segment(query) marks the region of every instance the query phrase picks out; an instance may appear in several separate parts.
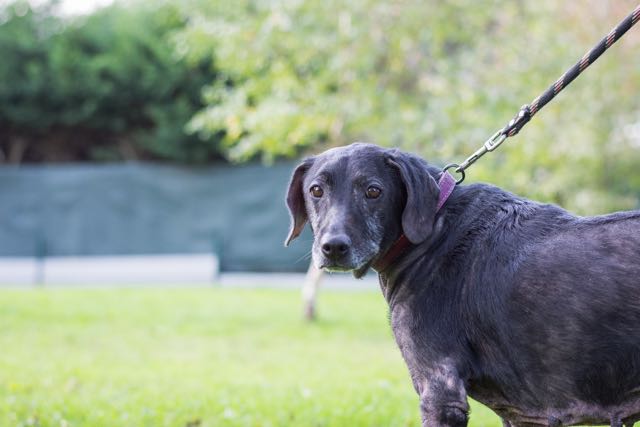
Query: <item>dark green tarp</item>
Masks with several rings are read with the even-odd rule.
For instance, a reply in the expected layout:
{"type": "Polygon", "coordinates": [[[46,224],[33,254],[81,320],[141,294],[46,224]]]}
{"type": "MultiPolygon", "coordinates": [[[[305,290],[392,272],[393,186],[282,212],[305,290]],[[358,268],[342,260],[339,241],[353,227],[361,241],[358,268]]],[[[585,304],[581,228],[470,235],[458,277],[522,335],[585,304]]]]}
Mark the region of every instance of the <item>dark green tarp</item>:
{"type": "Polygon", "coordinates": [[[283,247],[289,219],[284,202],[286,186],[293,167],[293,163],[279,163],[271,167],[258,165],[240,166],[218,165],[205,168],[188,168],[132,163],[131,164],[6,167],[0,167],[0,256],[38,256],[202,253],[216,252],[220,258],[222,271],[304,271],[307,267],[311,238],[308,231],[287,249],[283,247]]]}

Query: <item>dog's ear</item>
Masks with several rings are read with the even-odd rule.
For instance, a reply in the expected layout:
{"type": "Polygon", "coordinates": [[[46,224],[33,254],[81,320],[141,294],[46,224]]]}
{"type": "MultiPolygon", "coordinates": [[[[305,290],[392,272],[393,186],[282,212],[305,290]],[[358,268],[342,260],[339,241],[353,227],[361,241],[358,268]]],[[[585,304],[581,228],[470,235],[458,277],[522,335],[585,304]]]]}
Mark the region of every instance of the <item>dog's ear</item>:
{"type": "Polygon", "coordinates": [[[313,158],[309,158],[304,160],[301,164],[297,166],[292,176],[290,181],[286,198],[286,202],[290,213],[291,223],[288,236],[285,242],[285,246],[288,246],[291,241],[299,235],[308,219],[307,214],[302,187],[305,175],[313,163],[313,158]]]}
{"type": "Polygon", "coordinates": [[[440,190],[434,178],[429,173],[425,162],[417,157],[394,150],[389,153],[388,163],[397,169],[406,191],[406,203],[402,215],[402,228],[405,235],[411,243],[416,244],[423,242],[431,234],[435,217],[438,198],[440,190]]]}

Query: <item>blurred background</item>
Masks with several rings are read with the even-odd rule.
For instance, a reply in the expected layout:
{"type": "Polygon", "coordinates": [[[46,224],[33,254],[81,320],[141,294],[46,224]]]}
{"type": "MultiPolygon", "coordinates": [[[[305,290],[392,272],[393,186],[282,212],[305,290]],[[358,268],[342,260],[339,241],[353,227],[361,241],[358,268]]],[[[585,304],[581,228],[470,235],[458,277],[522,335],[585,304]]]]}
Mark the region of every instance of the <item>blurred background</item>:
{"type": "MultiPolygon", "coordinates": [[[[359,140],[416,152],[437,165],[462,161],[575,62],[636,6],[632,0],[535,1],[335,0],[31,1],[0,0],[0,282],[4,287],[0,303],[0,426],[154,425],[418,425],[417,402],[386,322],[386,311],[372,280],[358,286],[346,281],[328,294],[318,323],[302,324],[295,288],[303,276],[274,274],[307,271],[310,233],[286,250],[282,246],[289,222],[283,199],[289,174],[300,157],[359,140]],[[144,282],[154,290],[112,286],[144,282]],[[101,290],[86,288],[100,282],[101,290]]],[[[529,123],[523,131],[468,170],[467,181],[487,181],[526,197],[556,203],[582,216],[640,207],[640,30],[634,28],[529,123]]],[[[478,406],[470,425],[500,425],[478,406]]]]}

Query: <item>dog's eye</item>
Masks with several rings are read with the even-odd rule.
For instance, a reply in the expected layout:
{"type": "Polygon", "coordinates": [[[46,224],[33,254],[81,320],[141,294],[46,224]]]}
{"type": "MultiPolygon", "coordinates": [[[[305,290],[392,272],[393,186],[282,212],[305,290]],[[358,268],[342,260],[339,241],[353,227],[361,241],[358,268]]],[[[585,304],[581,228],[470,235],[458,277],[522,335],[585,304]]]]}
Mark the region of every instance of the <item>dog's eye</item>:
{"type": "Polygon", "coordinates": [[[370,199],[375,199],[379,197],[381,193],[381,189],[375,186],[369,186],[366,192],[366,197],[370,199]]]}
{"type": "Polygon", "coordinates": [[[313,185],[310,189],[310,193],[311,193],[313,197],[319,198],[323,196],[323,191],[321,187],[317,185],[313,185]]]}

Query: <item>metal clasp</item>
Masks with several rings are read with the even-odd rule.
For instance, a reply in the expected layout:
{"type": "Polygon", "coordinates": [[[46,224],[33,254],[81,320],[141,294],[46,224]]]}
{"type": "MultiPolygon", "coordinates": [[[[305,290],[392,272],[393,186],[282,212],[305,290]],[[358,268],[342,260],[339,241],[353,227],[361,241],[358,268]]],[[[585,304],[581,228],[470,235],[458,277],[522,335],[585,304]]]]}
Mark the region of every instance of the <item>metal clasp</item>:
{"type": "Polygon", "coordinates": [[[507,135],[502,131],[504,130],[499,130],[489,139],[484,143],[484,147],[485,147],[487,151],[492,151],[502,144],[507,137],[507,135]]]}
{"type": "Polygon", "coordinates": [[[492,136],[475,152],[461,164],[456,168],[456,172],[462,172],[476,161],[481,157],[488,152],[493,151],[503,143],[507,136],[504,132],[504,129],[500,129],[492,136]]]}
{"type": "Polygon", "coordinates": [[[464,170],[459,170],[460,166],[460,165],[454,163],[450,163],[443,168],[442,173],[447,173],[448,169],[456,168],[455,171],[456,173],[460,173],[461,177],[460,178],[456,180],[456,184],[459,184],[464,181],[466,175],[465,174],[464,170]]]}

